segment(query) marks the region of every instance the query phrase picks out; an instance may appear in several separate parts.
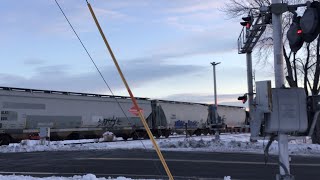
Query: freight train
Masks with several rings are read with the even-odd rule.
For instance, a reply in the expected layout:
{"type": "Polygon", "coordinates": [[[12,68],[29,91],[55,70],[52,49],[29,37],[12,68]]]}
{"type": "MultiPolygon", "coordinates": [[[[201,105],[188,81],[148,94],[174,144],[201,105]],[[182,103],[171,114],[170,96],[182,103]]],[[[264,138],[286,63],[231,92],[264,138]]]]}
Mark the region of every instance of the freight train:
{"type": "MultiPolygon", "coordinates": [[[[133,106],[130,97],[96,94],[31,89],[4,87],[0,87],[0,145],[6,145],[12,142],[17,142],[23,139],[27,139],[39,133],[39,129],[43,127],[50,128],[50,136],[52,140],[91,138],[95,138],[100,137],[106,131],[111,131],[117,136],[126,140],[129,138],[147,138],[146,132],[138,116],[135,115],[133,106]]],[[[191,135],[207,134],[212,132],[212,121],[210,109],[210,105],[206,104],[159,100],[153,100],[146,98],[136,98],[139,105],[144,115],[153,134],[157,137],[163,136],[167,137],[174,132],[179,133],[185,132],[191,135]]],[[[224,106],[218,105],[218,113],[223,118],[221,129],[230,126],[236,127],[243,126],[246,122],[246,113],[245,109],[240,107],[224,106]]]]}

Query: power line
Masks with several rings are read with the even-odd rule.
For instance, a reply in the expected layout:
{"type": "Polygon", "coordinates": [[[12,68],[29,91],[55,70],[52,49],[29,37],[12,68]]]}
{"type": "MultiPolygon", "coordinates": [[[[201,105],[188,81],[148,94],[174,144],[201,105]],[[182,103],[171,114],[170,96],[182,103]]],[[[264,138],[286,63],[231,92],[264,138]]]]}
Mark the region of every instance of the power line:
{"type": "MultiPolygon", "coordinates": [[[[57,0],[55,0],[55,1],[61,12],[67,21],[71,28],[81,44],[88,56],[98,72],[100,76],[104,82],[105,84],[108,88],[112,95],[114,96],[114,94],[111,88],[104,77],[102,73],[98,67],[90,54],[82,41],[77,33],[69,20],[63,10],[59,4],[57,0]]],[[[129,120],[121,105],[117,99],[115,97],[115,100],[120,108],[122,112],[125,116],[129,123],[129,120]]]]}
{"type": "MultiPolygon", "coordinates": [[[[63,10],[59,4],[57,0],[55,0],[55,1],[61,12],[67,21],[69,25],[78,39],[88,56],[95,67],[99,74],[103,80],[105,84],[108,88],[111,94],[114,96],[114,94],[111,88],[105,79],[103,75],[98,67],[90,54],[82,41],[77,33],[69,20],[63,10]]],[[[120,108],[126,119],[130,124],[130,122],[128,116],[127,116],[118,100],[115,97],[115,100],[120,108]]],[[[154,161],[153,163],[157,170],[160,175],[162,174],[157,165],[156,165],[154,161]]],[[[139,135],[136,130],[137,129],[133,129],[136,136],[139,138],[139,135]]],[[[144,143],[143,143],[141,139],[140,141],[143,146],[145,150],[147,149],[144,143]]],[[[89,2],[86,0],[87,4],[89,2]]]]}

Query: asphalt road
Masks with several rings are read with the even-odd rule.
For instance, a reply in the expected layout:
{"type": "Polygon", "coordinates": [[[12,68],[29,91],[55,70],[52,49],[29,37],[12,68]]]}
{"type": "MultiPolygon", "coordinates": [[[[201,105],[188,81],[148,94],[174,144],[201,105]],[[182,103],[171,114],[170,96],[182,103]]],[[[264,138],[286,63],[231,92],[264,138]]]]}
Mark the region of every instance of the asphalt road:
{"type": "MultiPolygon", "coordinates": [[[[113,150],[111,151],[80,151],[58,152],[41,152],[19,153],[12,153],[0,154],[0,174],[22,174],[36,176],[71,176],[77,174],[85,174],[92,173],[98,176],[108,177],[109,176],[113,177],[124,176],[134,178],[148,178],[167,179],[165,172],[154,151],[132,150],[113,150]]],[[[251,180],[267,180],[274,179],[279,170],[277,163],[275,163],[277,158],[273,156],[271,161],[265,166],[263,155],[232,153],[216,153],[194,152],[163,152],[170,170],[176,179],[220,179],[227,175],[232,177],[232,180],[238,179],[251,180]]],[[[295,175],[296,180],[313,179],[320,179],[320,158],[308,157],[292,157],[291,166],[291,173],[295,175]]]]}

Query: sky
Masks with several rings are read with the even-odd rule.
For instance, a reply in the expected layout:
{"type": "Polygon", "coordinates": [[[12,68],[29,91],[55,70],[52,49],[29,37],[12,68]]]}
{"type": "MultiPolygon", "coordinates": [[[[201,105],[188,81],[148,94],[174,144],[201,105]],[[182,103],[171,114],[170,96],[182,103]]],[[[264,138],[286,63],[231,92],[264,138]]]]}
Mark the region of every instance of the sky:
{"type": "MultiPolygon", "coordinates": [[[[142,0],[111,0],[105,1],[89,0],[127,80],[135,96],[170,100],[207,103],[214,103],[213,88],[213,68],[210,62],[221,62],[216,68],[218,103],[223,104],[244,106],[236,98],[247,92],[246,65],[246,56],[237,54],[237,39],[242,28],[239,24],[240,19],[230,19],[221,10],[225,5],[223,0],[164,0],[160,1],[142,0]]],[[[0,74],[0,86],[94,93],[111,94],[56,4],[54,0],[24,0],[20,1],[3,0],[0,9],[0,43],[2,66],[0,74]]],[[[102,73],[115,95],[128,95],[87,7],[85,0],[57,0],[102,73]]],[[[273,80],[273,71],[256,63],[255,56],[253,60],[256,80],[273,80]]]]}

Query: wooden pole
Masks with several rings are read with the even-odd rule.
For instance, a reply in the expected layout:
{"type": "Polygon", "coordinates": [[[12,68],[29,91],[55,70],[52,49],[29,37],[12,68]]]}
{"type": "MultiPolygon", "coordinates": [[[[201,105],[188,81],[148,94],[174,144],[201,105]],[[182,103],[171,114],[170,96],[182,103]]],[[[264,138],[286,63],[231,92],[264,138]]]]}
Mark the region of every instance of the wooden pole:
{"type": "Polygon", "coordinates": [[[121,78],[128,92],[136,110],[138,111],[138,114],[142,122],[153,145],[164,168],[170,180],[174,180],[173,176],[172,175],[160,150],[147,123],[143,114],[139,107],[135,98],[123,74],[117,61],[109,44],[100,26],[98,21],[90,4],[90,3],[87,2],[88,7],[93,18],[100,33],[109,52],[121,78]]]}

